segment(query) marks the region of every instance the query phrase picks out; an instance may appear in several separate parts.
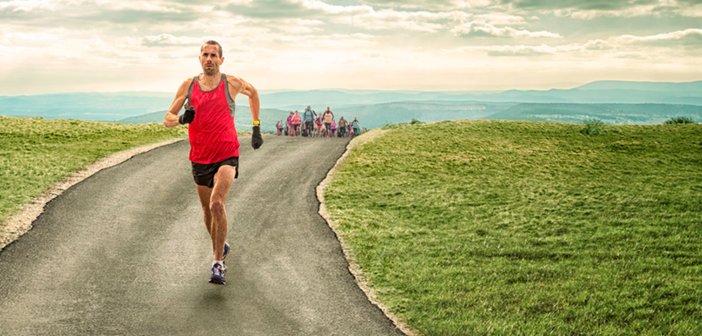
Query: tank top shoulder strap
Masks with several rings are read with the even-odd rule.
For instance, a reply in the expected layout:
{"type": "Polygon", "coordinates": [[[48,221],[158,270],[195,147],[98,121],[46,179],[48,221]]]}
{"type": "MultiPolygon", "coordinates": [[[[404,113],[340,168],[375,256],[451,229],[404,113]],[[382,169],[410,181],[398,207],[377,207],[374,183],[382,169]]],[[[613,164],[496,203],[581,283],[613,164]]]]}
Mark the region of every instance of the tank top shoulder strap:
{"type": "Polygon", "coordinates": [[[235,102],[232,98],[230,93],[229,88],[227,77],[223,72],[222,75],[222,79],[224,83],[227,102],[228,102],[230,113],[231,116],[234,117],[235,109],[235,102]]]}
{"type": "Polygon", "coordinates": [[[188,93],[186,99],[185,107],[186,109],[190,107],[190,101],[192,92],[194,85],[198,80],[199,79],[199,75],[195,75],[197,76],[194,76],[189,87],[188,93]]]}

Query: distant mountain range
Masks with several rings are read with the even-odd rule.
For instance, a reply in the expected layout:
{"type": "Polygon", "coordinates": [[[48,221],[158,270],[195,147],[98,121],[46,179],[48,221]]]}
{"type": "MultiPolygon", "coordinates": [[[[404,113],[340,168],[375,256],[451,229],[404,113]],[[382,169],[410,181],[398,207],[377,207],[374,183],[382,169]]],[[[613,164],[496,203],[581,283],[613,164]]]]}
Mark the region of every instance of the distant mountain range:
{"type": "MultiPolygon", "coordinates": [[[[506,119],[580,123],[584,118],[595,117],[612,124],[655,124],[676,116],[688,116],[699,121],[702,117],[702,81],[678,83],[611,81],[598,81],[571,89],[533,90],[510,90],[498,92],[477,91],[469,92],[435,92],[360,90],[260,91],[262,120],[273,122],[286,118],[290,110],[303,111],[308,104],[320,113],[330,106],[337,117],[343,116],[350,120],[357,116],[364,127],[378,127],[389,123],[408,122],[413,118],[423,121],[433,121],[451,119],[506,119]]],[[[127,123],[161,122],[166,110],[173,100],[174,93],[150,92],[120,92],[116,93],[81,93],[21,96],[0,96],[0,115],[12,116],[112,121],[127,123]]],[[[247,96],[239,96],[237,101],[236,125],[250,125],[247,96]]]]}

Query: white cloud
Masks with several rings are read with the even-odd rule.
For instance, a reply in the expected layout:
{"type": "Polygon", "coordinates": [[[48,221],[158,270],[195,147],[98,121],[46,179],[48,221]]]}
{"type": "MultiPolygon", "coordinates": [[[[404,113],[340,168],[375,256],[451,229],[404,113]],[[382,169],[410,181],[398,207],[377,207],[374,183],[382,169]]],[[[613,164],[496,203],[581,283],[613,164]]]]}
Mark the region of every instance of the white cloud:
{"type": "Polygon", "coordinates": [[[50,29],[34,32],[7,32],[0,35],[0,43],[4,44],[17,46],[22,45],[30,45],[39,42],[54,42],[65,38],[70,35],[70,31],[62,28],[58,28],[54,29],[50,29]]]}
{"type": "Polygon", "coordinates": [[[145,36],[143,39],[143,44],[147,46],[159,46],[182,45],[199,45],[203,42],[202,38],[185,37],[185,36],[178,37],[168,34],[162,34],[155,36],[145,36]]]}
{"type": "MultiPolygon", "coordinates": [[[[474,21],[480,21],[488,23],[494,25],[525,25],[526,23],[524,17],[520,16],[510,15],[506,13],[492,13],[488,14],[474,15],[474,21]]],[[[532,18],[533,21],[535,18],[532,18]]]]}
{"type": "Polygon", "coordinates": [[[645,5],[643,6],[636,6],[614,10],[590,10],[568,9],[559,9],[554,11],[555,16],[568,17],[584,20],[588,20],[600,17],[631,17],[642,16],[659,15],[655,9],[658,8],[658,5],[645,5]]]}
{"type": "Polygon", "coordinates": [[[533,32],[525,30],[519,30],[509,27],[498,27],[483,21],[471,21],[471,22],[460,25],[450,31],[459,36],[476,36],[499,37],[522,38],[563,38],[560,34],[544,31],[533,32]]]}
{"type": "Polygon", "coordinates": [[[625,35],[615,38],[615,40],[624,43],[640,43],[659,44],[662,42],[666,44],[692,44],[702,48],[702,29],[688,29],[684,30],[648,36],[643,36],[625,35]]]}
{"type": "Polygon", "coordinates": [[[374,36],[366,34],[357,33],[355,34],[335,34],[323,36],[313,35],[283,35],[277,38],[279,41],[289,43],[295,47],[306,48],[315,48],[327,50],[334,50],[345,49],[343,50],[362,48],[370,48],[378,44],[377,43],[374,36]]]}
{"type": "Polygon", "coordinates": [[[312,1],[307,0],[303,1],[292,1],[295,2],[302,2],[306,8],[311,9],[320,10],[326,13],[331,14],[351,14],[355,15],[362,14],[366,14],[374,12],[374,9],[370,6],[365,5],[355,6],[345,6],[331,5],[321,1],[312,1]]]}
{"type": "Polygon", "coordinates": [[[322,32],[325,24],[323,21],[317,20],[293,19],[287,19],[289,20],[284,20],[275,26],[279,30],[283,33],[286,34],[298,35],[303,34],[309,34],[317,32],[322,32]]]}
{"type": "Polygon", "coordinates": [[[445,28],[444,22],[448,21],[455,22],[467,19],[472,15],[465,12],[456,10],[445,12],[415,11],[399,11],[392,9],[384,9],[376,11],[373,7],[367,5],[355,6],[344,6],[332,5],[319,1],[305,1],[304,3],[307,8],[320,10],[329,15],[331,21],[344,23],[371,30],[386,30],[399,29],[413,31],[435,33],[445,28]]]}
{"type": "Polygon", "coordinates": [[[0,10],[4,11],[17,12],[47,11],[55,10],[63,6],[62,1],[54,0],[24,0],[22,1],[16,1],[0,2],[0,10]]]}

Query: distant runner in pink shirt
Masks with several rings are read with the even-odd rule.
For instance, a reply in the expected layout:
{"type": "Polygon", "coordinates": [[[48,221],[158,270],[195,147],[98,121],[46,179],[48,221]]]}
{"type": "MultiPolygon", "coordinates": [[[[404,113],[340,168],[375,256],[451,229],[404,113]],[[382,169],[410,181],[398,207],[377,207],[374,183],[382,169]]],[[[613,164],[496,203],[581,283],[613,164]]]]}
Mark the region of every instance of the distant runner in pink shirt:
{"type": "Polygon", "coordinates": [[[297,111],[296,110],[294,114],[292,117],[293,132],[294,136],[300,136],[300,126],[302,122],[301,116],[299,115],[297,111]]]}

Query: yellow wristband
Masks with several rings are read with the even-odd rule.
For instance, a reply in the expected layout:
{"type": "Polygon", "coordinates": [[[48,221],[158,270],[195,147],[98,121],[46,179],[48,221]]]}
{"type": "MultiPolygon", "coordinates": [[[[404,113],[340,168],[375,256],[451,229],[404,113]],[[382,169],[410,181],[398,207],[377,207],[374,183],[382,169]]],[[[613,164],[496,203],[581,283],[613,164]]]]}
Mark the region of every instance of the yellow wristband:
{"type": "Polygon", "coordinates": [[[254,120],[253,123],[254,126],[259,126],[260,124],[260,120],[254,120]]]}

